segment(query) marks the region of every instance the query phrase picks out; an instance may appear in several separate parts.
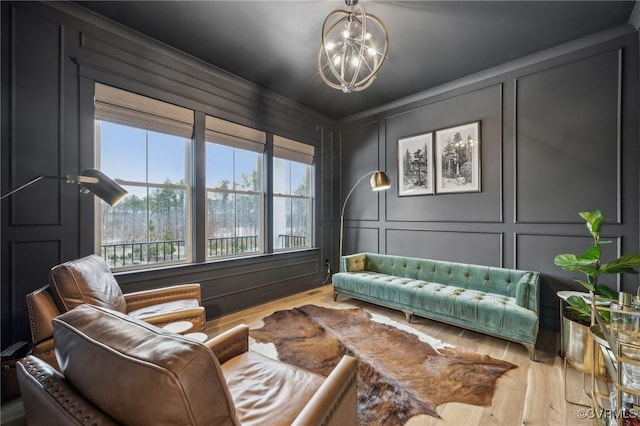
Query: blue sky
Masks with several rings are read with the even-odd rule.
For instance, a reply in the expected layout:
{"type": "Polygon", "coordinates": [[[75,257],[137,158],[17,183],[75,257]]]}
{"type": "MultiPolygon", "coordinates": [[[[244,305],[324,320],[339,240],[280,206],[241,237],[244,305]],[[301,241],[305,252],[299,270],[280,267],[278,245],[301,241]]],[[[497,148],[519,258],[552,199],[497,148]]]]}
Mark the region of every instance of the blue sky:
{"type": "MultiPolygon", "coordinates": [[[[152,183],[164,183],[167,178],[172,182],[178,182],[182,179],[188,181],[186,166],[188,151],[181,137],[154,132],[102,121],[101,126],[101,160],[99,168],[111,178],[133,181],[146,182],[145,158],[147,146],[147,136],[149,145],[148,181],[152,183]]],[[[206,173],[207,187],[219,186],[224,179],[233,181],[235,173],[235,182],[242,182],[242,173],[251,176],[252,171],[258,167],[259,156],[252,152],[237,150],[224,146],[207,144],[206,173]]],[[[288,193],[295,190],[306,177],[306,165],[293,163],[291,169],[283,170],[281,163],[276,159],[274,170],[274,193],[288,193]]],[[[125,188],[140,197],[145,196],[144,192],[129,187],[125,188]]]]}

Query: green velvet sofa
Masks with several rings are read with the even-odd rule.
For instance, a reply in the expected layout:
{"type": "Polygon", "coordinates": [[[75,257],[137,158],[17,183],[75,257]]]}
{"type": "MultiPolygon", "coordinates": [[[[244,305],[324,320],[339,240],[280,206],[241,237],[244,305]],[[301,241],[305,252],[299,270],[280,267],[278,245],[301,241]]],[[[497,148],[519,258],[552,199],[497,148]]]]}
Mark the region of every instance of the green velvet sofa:
{"type": "Polygon", "coordinates": [[[466,328],[522,344],[527,348],[531,359],[535,359],[535,347],[539,325],[539,273],[535,272],[435,260],[366,253],[343,256],[341,271],[333,275],[334,299],[340,294],[403,311],[409,320],[415,315],[466,328]]]}

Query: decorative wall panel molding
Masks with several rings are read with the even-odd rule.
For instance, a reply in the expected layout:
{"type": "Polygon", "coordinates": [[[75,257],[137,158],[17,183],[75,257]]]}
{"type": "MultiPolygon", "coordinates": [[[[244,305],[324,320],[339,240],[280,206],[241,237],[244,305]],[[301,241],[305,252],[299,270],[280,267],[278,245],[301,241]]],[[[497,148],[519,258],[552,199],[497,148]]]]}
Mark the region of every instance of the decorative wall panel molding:
{"type": "MultiPolygon", "coordinates": [[[[587,291],[580,284],[573,282],[572,277],[584,279],[584,274],[567,272],[554,264],[555,256],[562,253],[570,253],[577,254],[582,253],[588,248],[592,241],[585,228],[581,226],[585,235],[531,234],[518,234],[514,236],[516,240],[514,257],[517,268],[535,270],[541,272],[541,323],[550,329],[555,330],[559,329],[559,300],[556,293],[561,290],[587,291]]],[[[603,259],[615,259],[620,251],[621,237],[603,236],[603,239],[614,241],[612,244],[602,246],[603,252],[603,259]]],[[[603,274],[600,281],[617,290],[624,288],[616,277],[603,274]]],[[[625,287],[630,286],[634,295],[637,288],[637,284],[628,283],[625,287]]]]}
{"type": "MultiPolygon", "coordinates": [[[[10,303],[11,308],[10,323],[12,330],[10,334],[14,341],[29,336],[29,321],[25,297],[28,293],[48,284],[50,267],[60,263],[61,253],[61,240],[43,240],[41,241],[12,241],[9,247],[9,257],[11,261],[9,280],[3,287],[2,297],[7,299],[10,303]]],[[[3,323],[8,317],[3,315],[3,323]]]]}
{"type": "Polygon", "coordinates": [[[338,156],[333,149],[338,147],[333,142],[333,137],[335,133],[334,130],[328,131],[324,129],[321,139],[321,143],[322,167],[320,175],[321,182],[320,189],[320,213],[321,215],[320,220],[333,220],[334,214],[334,195],[335,191],[334,184],[336,180],[334,177],[334,163],[337,163],[338,156]]]}
{"type": "Polygon", "coordinates": [[[354,254],[354,253],[367,252],[379,253],[381,248],[380,243],[379,228],[357,227],[351,227],[345,226],[344,233],[344,242],[343,255],[354,254]]]}
{"type": "Polygon", "coordinates": [[[409,229],[386,229],[386,254],[441,260],[492,266],[503,267],[502,256],[503,233],[493,233],[458,231],[438,231],[409,229]]]}
{"type": "Polygon", "coordinates": [[[503,221],[503,191],[502,172],[503,162],[502,113],[502,84],[496,84],[422,106],[386,118],[385,148],[387,171],[392,179],[392,187],[387,193],[386,216],[388,222],[405,222],[409,221],[432,222],[476,222],[499,223],[503,221]],[[481,193],[441,194],[406,197],[398,197],[398,139],[431,132],[449,127],[480,120],[482,132],[480,151],[482,178],[481,193]],[[475,208],[469,209],[470,204],[475,208]]]}
{"type": "MultiPolygon", "coordinates": [[[[380,135],[377,121],[369,121],[369,122],[351,127],[343,128],[340,135],[340,210],[342,208],[345,198],[356,182],[368,172],[378,170],[381,163],[379,156],[380,135]]],[[[364,179],[353,192],[349,199],[345,212],[345,220],[364,220],[375,221],[379,220],[378,197],[384,196],[377,192],[371,192],[368,179],[364,179]]]]}
{"type": "MultiPolygon", "coordinates": [[[[11,44],[20,48],[11,50],[11,96],[12,102],[10,151],[11,161],[11,176],[8,175],[9,168],[3,170],[3,180],[7,185],[6,190],[17,187],[41,175],[63,175],[62,145],[64,119],[63,115],[64,93],[64,27],[43,17],[11,6],[11,44]],[[31,102],[35,96],[39,100],[35,105],[31,102]],[[38,156],[31,155],[37,152],[38,156]]],[[[10,226],[49,225],[61,224],[61,182],[49,179],[44,179],[5,200],[11,205],[10,226]],[[38,208],[47,205],[46,209],[38,208]]],[[[78,173],[76,169],[68,173],[78,173]]]]}
{"type": "Polygon", "coordinates": [[[516,221],[520,223],[575,223],[580,221],[576,211],[598,208],[607,212],[607,216],[619,222],[621,193],[621,157],[626,150],[620,141],[621,81],[621,50],[614,50],[520,77],[516,81],[515,119],[516,161],[516,221]]]}

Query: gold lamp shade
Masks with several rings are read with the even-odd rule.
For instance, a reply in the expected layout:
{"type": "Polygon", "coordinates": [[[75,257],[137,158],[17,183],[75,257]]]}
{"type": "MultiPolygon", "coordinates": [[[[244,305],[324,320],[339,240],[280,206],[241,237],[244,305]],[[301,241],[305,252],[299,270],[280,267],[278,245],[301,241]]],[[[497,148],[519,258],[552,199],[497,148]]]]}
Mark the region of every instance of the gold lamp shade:
{"type": "Polygon", "coordinates": [[[381,171],[377,171],[370,177],[370,185],[373,191],[380,191],[389,189],[391,185],[391,181],[389,177],[385,172],[381,171]]]}

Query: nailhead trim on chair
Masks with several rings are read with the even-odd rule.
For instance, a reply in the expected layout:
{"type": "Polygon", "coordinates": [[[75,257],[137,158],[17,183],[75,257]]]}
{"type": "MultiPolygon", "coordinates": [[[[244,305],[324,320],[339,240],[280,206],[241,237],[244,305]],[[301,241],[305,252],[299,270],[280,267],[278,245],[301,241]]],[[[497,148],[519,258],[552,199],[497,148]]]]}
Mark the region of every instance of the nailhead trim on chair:
{"type": "MultiPolygon", "coordinates": [[[[27,358],[21,360],[27,372],[37,381],[42,384],[43,388],[56,400],[74,417],[78,420],[86,424],[91,424],[91,426],[99,426],[99,422],[88,423],[92,420],[90,413],[83,416],[83,409],[80,405],[85,405],[85,402],[80,400],[75,403],[69,399],[70,397],[65,394],[62,380],[55,376],[48,375],[47,372],[40,369],[27,358]],[[75,407],[77,403],[79,407],[75,407]]],[[[96,410],[92,406],[90,410],[96,410]]]]}
{"type": "MultiPolygon", "coordinates": [[[[38,334],[35,320],[33,315],[34,309],[33,303],[31,298],[27,298],[28,306],[29,319],[30,325],[30,329],[32,336],[32,340],[34,344],[40,342],[40,339],[38,338],[38,334]]],[[[44,286],[39,289],[35,290],[36,291],[40,290],[46,287],[47,286],[44,286]]]]}

